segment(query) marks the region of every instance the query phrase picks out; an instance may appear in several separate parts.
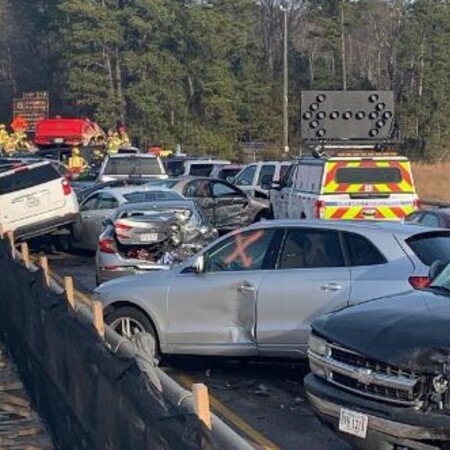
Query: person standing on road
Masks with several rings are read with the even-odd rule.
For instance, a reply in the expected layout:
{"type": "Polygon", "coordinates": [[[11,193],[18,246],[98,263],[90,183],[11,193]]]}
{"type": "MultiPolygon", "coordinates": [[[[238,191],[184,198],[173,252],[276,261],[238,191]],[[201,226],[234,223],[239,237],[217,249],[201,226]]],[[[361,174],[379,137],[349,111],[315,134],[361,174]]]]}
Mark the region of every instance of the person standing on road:
{"type": "Polygon", "coordinates": [[[72,150],[72,155],[69,159],[68,161],[68,165],[70,172],[74,175],[80,175],[85,169],[89,167],[86,161],[82,158],[81,153],[78,147],[73,147],[72,150]]]}
{"type": "Polygon", "coordinates": [[[9,135],[4,124],[0,124],[0,150],[2,150],[5,148],[5,144],[6,144],[9,138],[9,135]]]}
{"type": "Polygon", "coordinates": [[[108,130],[107,146],[107,150],[108,154],[116,154],[118,151],[121,144],[121,141],[119,136],[118,133],[111,131],[113,130],[108,130]]]}
{"type": "Polygon", "coordinates": [[[124,147],[129,147],[131,144],[130,139],[128,135],[124,126],[120,126],[118,129],[118,134],[120,141],[120,145],[124,147]]]}

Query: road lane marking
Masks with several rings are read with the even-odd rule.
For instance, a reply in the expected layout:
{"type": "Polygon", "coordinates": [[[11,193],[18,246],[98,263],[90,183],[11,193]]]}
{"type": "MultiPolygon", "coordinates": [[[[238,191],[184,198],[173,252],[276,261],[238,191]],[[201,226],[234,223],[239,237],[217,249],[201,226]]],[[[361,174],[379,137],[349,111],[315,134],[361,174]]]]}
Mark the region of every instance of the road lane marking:
{"type": "MultiPolygon", "coordinates": [[[[228,407],[222,403],[210,393],[210,404],[214,412],[216,412],[226,420],[237,428],[254,442],[259,445],[261,449],[268,450],[282,450],[277,445],[272,442],[235,413],[228,407]]],[[[182,385],[190,390],[194,382],[191,378],[185,375],[170,374],[182,385]]]]}

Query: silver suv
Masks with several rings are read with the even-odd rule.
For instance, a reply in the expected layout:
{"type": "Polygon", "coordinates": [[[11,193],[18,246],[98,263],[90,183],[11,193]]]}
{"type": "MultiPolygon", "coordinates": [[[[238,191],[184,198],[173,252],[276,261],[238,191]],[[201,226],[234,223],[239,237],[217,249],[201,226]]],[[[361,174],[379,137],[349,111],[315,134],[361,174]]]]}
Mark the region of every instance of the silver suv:
{"type": "Polygon", "coordinates": [[[299,357],[305,355],[311,323],[317,316],[377,297],[403,292],[426,284],[430,264],[436,259],[442,259],[439,249],[444,249],[443,240],[450,241],[450,232],[441,231],[397,223],[300,221],[264,221],[229,234],[211,244],[195,256],[170,270],[126,277],[103,284],[96,291],[97,298],[105,305],[106,322],[119,332],[126,330],[125,335],[145,330],[156,335],[162,353],[180,353],[217,355],[299,357]]]}

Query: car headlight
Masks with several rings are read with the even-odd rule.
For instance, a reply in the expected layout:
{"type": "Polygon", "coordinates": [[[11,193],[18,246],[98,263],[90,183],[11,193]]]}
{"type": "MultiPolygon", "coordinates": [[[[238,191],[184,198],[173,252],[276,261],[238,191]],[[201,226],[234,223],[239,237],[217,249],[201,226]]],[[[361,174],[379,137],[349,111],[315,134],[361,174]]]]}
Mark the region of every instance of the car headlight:
{"type": "Polygon", "coordinates": [[[309,340],[308,344],[309,350],[313,353],[323,356],[325,356],[327,352],[327,342],[324,340],[315,335],[311,334],[309,340]]]}

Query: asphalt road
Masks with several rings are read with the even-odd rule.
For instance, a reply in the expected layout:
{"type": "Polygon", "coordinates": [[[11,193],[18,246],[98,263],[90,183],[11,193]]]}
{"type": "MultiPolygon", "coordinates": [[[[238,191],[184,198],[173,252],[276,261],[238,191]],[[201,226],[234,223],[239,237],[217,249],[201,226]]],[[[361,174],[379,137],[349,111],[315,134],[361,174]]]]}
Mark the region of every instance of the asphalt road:
{"type": "MultiPolygon", "coordinates": [[[[309,450],[351,450],[350,446],[321,424],[312,411],[305,397],[303,386],[303,378],[308,370],[306,362],[278,361],[254,361],[234,359],[195,357],[168,357],[164,361],[164,369],[181,384],[188,388],[193,382],[203,382],[209,387],[212,409],[246,438],[253,441],[256,447],[264,449],[309,450]]],[[[95,287],[95,268],[93,255],[87,254],[68,254],[51,252],[47,247],[46,251],[52,269],[61,276],[70,275],[74,278],[76,287],[79,291],[89,294],[95,287]]]]}

